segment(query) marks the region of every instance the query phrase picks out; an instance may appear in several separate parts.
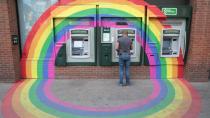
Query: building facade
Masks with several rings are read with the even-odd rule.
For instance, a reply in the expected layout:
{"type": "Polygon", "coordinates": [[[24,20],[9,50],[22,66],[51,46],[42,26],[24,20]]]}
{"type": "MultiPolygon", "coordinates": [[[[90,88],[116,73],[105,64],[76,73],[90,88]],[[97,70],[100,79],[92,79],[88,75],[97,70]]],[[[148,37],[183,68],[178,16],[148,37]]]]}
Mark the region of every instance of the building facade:
{"type": "MultiPolygon", "coordinates": [[[[18,80],[21,78],[49,78],[53,77],[59,79],[80,79],[85,78],[106,79],[118,79],[118,69],[117,62],[118,58],[114,49],[115,40],[121,35],[121,31],[125,29],[129,31],[129,36],[133,41],[134,49],[132,51],[131,79],[147,79],[151,77],[150,73],[153,66],[168,65],[172,68],[175,66],[179,68],[179,66],[184,68],[179,73],[184,74],[184,78],[191,81],[208,81],[210,68],[210,42],[209,38],[210,30],[209,20],[210,16],[210,0],[193,0],[185,1],[181,0],[164,2],[163,0],[132,1],[137,6],[136,17],[123,13],[116,13],[119,17],[113,17],[114,13],[109,14],[111,7],[108,11],[103,9],[111,5],[102,3],[107,0],[95,0],[95,3],[78,3],[72,4],[67,0],[36,0],[22,0],[18,1],[14,0],[1,0],[0,3],[0,32],[1,43],[0,48],[0,80],[5,82],[18,80]],[[28,46],[30,42],[36,44],[36,39],[41,42],[49,37],[53,38],[52,49],[48,48],[48,52],[55,52],[55,58],[51,60],[50,55],[31,55],[28,46]],[[151,53],[147,47],[151,47],[158,44],[149,39],[157,34],[152,33],[150,35],[150,30],[156,30],[161,30],[157,33],[160,39],[160,49],[155,53],[151,53]],[[71,17],[59,11],[66,11],[73,6],[74,10],[86,7],[94,10],[87,11],[83,10],[80,14],[76,14],[71,17]],[[51,35],[42,37],[33,33],[38,31],[42,34],[52,31],[51,35]],[[44,26],[52,28],[48,30],[42,30],[38,28],[44,26]],[[39,65],[41,63],[40,67],[34,68],[28,65],[39,65]],[[159,23],[164,26],[159,27],[153,26],[159,23]],[[34,35],[39,38],[34,38],[35,41],[31,40],[34,35]],[[51,18],[48,22],[47,17],[50,14],[51,18]],[[163,58],[168,58],[166,62],[162,61],[163,58]],[[156,11],[161,11],[164,13],[153,13],[156,11]],[[91,16],[84,16],[90,12],[91,16]],[[153,64],[150,57],[155,60],[153,64]],[[55,13],[53,9],[58,9],[55,13]],[[46,65],[50,68],[45,69],[46,65]],[[37,70],[36,74],[32,73],[37,70]],[[75,28],[79,24],[80,26],[75,28]],[[62,36],[64,41],[62,42],[62,36]]],[[[115,6],[127,9],[130,6],[122,2],[115,6]]],[[[40,48],[36,46],[37,50],[32,50],[31,54],[35,54],[40,48]]],[[[173,73],[169,78],[182,78],[182,76],[173,76],[173,73]]],[[[45,42],[47,47],[52,45],[49,43],[45,42]]],[[[129,2],[125,0],[125,3],[129,2]]]]}

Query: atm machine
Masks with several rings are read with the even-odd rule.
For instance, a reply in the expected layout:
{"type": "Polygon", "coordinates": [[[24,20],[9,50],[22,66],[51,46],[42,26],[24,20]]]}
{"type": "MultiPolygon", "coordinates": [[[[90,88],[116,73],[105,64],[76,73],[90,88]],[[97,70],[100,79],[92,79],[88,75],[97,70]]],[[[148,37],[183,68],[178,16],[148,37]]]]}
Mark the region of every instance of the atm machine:
{"type": "Polygon", "coordinates": [[[137,32],[136,28],[113,28],[112,31],[113,29],[112,34],[113,38],[112,45],[113,49],[112,50],[112,62],[118,62],[119,58],[119,57],[116,51],[115,52],[116,47],[115,46],[117,41],[121,36],[122,38],[122,34],[123,30],[127,30],[128,32],[128,36],[132,42],[133,48],[131,51],[131,62],[139,62],[140,58],[140,45],[137,41],[136,36],[137,38],[136,33],[137,32]]]}
{"type": "Polygon", "coordinates": [[[179,29],[169,28],[171,29],[163,29],[162,35],[161,50],[161,57],[178,57],[179,55],[180,50],[180,46],[181,34],[180,36],[181,30],[179,29]]]}
{"type": "MultiPolygon", "coordinates": [[[[140,55],[141,49],[139,41],[138,43],[137,35],[141,34],[140,32],[139,34],[138,28],[135,27],[135,23],[133,22],[137,22],[140,24],[136,19],[129,19],[129,20],[121,18],[108,18],[106,19],[102,19],[106,22],[107,22],[111,21],[112,25],[113,26],[103,26],[101,29],[101,57],[100,61],[102,66],[105,65],[112,65],[118,62],[119,61],[119,57],[116,50],[116,43],[119,38],[122,37],[122,32],[123,30],[127,30],[128,32],[128,36],[132,42],[133,44],[133,50],[131,50],[131,63],[139,63],[140,65],[140,55]]],[[[141,37],[140,35],[139,37],[141,37]]]]}
{"type": "Polygon", "coordinates": [[[168,26],[168,28],[164,28],[162,31],[161,53],[161,57],[178,57],[181,51],[184,58],[186,51],[186,20],[182,19],[168,19],[162,22],[166,26],[168,26]]]}
{"type": "Polygon", "coordinates": [[[67,46],[66,51],[67,49],[67,62],[94,62],[94,55],[93,57],[94,51],[94,40],[90,40],[93,39],[94,39],[94,32],[93,28],[84,29],[86,28],[82,29],[72,29],[66,34],[68,35],[67,46]]]}
{"type": "Polygon", "coordinates": [[[90,42],[87,40],[89,40],[89,36],[88,34],[89,30],[81,29],[79,30],[73,30],[69,31],[71,32],[70,49],[70,56],[73,58],[88,58],[90,55],[90,42]]]}
{"type": "Polygon", "coordinates": [[[95,56],[95,27],[94,29],[95,23],[95,18],[93,17],[74,17],[70,18],[54,18],[53,21],[55,26],[60,24],[62,20],[63,25],[64,25],[62,30],[58,27],[54,27],[55,35],[55,48],[57,52],[56,60],[55,62],[56,66],[78,65],[94,65],[96,61],[95,56]],[[60,40],[61,35],[62,36],[62,40],[60,40]]]}

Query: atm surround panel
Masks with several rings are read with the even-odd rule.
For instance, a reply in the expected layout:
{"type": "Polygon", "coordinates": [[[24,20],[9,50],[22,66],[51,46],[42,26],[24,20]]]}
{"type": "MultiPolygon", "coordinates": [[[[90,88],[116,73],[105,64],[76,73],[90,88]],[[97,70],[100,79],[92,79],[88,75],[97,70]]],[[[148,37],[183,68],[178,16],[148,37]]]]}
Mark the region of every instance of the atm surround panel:
{"type": "Polygon", "coordinates": [[[140,62],[140,54],[141,50],[139,42],[140,40],[137,41],[137,34],[138,36],[139,34],[138,38],[139,37],[143,36],[141,34],[140,27],[141,29],[141,18],[130,18],[112,17],[103,17],[101,21],[102,21],[101,23],[103,27],[102,28],[102,38],[101,43],[112,43],[112,62],[117,62],[119,61],[118,57],[119,58],[115,49],[116,48],[115,46],[118,39],[119,38],[122,36],[122,31],[124,30],[128,30],[128,35],[131,40],[132,40],[133,46],[133,50],[131,50],[131,62],[140,62]],[[110,24],[105,23],[107,22],[110,22],[110,24]],[[135,26],[138,25],[138,27],[135,26]]]}
{"type": "Polygon", "coordinates": [[[161,53],[161,57],[177,57],[179,56],[180,44],[180,31],[181,33],[180,29],[164,29],[162,34],[162,38],[161,53]]]}
{"type": "Polygon", "coordinates": [[[112,55],[112,62],[117,62],[119,61],[119,57],[116,51],[115,50],[116,43],[119,38],[122,37],[122,32],[123,30],[127,30],[128,32],[128,36],[132,42],[133,48],[131,51],[131,62],[139,62],[140,60],[140,45],[136,38],[137,38],[137,33],[136,35],[137,31],[136,28],[117,28],[119,29],[113,28],[112,31],[113,29],[112,33],[113,32],[116,34],[113,39],[114,39],[112,45],[113,48],[112,53],[113,57],[112,55]]]}
{"type": "MultiPolygon", "coordinates": [[[[131,29],[126,28],[128,29],[117,29],[117,35],[116,39],[118,39],[122,37],[124,35],[122,34],[124,30],[127,30],[128,31],[128,35],[129,39],[132,41],[133,49],[129,52],[131,52],[131,57],[136,57],[136,47],[138,42],[136,42],[136,29],[132,28],[134,29],[130,28],[131,29]]],[[[118,57],[117,53],[116,52],[116,57],[118,57]]]]}
{"type": "Polygon", "coordinates": [[[70,56],[73,58],[89,58],[90,56],[90,41],[89,41],[90,39],[88,33],[89,35],[89,30],[82,29],[80,30],[70,30],[71,33],[70,40],[71,38],[70,43],[70,56]]]}
{"type": "MultiPolygon", "coordinates": [[[[91,39],[94,39],[94,28],[88,28],[86,29],[73,29],[66,31],[71,34],[72,34],[71,37],[65,36],[68,38],[66,43],[67,43],[66,49],[67,55],[67,62],[95,62],[95,41],[91,39]],[[86,34],[79,35],[74,32],[79,30],[82,30],[82,32],[86,32],[86,34]]],[[[169,19],[165,21],[164,20],[163,24],[172,26],[173,27],[167,29],[180,29],[180,34],[176,36],[173,36],[177,39],[181,39],[177,41],[179,42],[174,44],[175,40],[176,39],[171,39],[174,37],[169,36],[163,36],[162,34],[162,38],[165,37],[164,42],[162,42],[161,53],[160,57],[177,57],[179,53],[179,50],[169,54],[170,50],[163,50],[163,48],[170,47],[174,49],[177,47],[175,46],[170,46],[173,45],[177,45],[181,47],[183,55],[184,55],[186,46],[186,33],[185,29],[186,25],[186,21],[183,19],[178,19],[180,20],[174,19],[169,19]],[[174,41],[168,41],[170,40],[168,39],[172,40],[174,41]]],[[[109,35],[103,35],[102,33],[102,39],[104,36],[108,36],[108,39],[106,43],[112,43],[112,62],[118,62],[118,56],[115,50],[115,44],[117,39],[122,35],[120,33],[122,29],[123,30],[127,29],[130,33],[129,32],[129,36],[131,39],[136,38],[136,34],[140,35],[139,30],[138,31],[139,27],[137,28],[131,23],[135,22],[136,23],[135,19],[134,21],[133,19],[126,23],[126,19],[117,18],[117,21],[115,18],[115,25],[117,26],[107,28],[111,31],[109,31],[109,35]]],[[[138,41],[136,40],[133,41],[134,50],[132,50],[133,54],[131,60],[133,62],[139,62],[140,60],[140,48],[141,50],[139,43],[135,43],[138,41]]],[[[87,26],[90,25],[89,21],[92,21],[89,17],[88,20],[83,24],[87,26]]],[[[75,24],[75,22],[80,22],[75,20],[74,20],[69,22],[71,23],[69,24],[75,24]]],[[[100,42],[103,43],[103,40],[100,42]]],[[[83,19],[83,21],[85,20],[87,19],[83,19]]],[[[103,27],[106,28],[108,27],[103,27]]]]}
{"type": "Polygon", "coordinates": [[[68,31],[70,33],[67,33],[68,37],[67,44],[67,62],[95,62],[95,47],[94,32],[94,28],[91,28],[87,29],[72,29],[68,31]]]}
{"type": "Polygon", "coordinates": [[[90,17],[81,17],[77,18],[67,18],[67,21],[66,21],[70,27],[71,28],[66,29],[66,35],[65,33],[66,41],[66,47],[67,63],[80,63],[87,62],[94,63],[95,61],[95,46],[94,27],[94,18],[90,17]],[[79,23],[81,28],[73,28],[78,25],[79,23]]]}
{"type": "Polygon", "coordinates": [[[176,19],[170,18],[172,19],[168,19],[162,22],[165,26],[170,26],[170,28],[163,29],[162,34],[162,40],[161,47],[161,57],[178,57],[179,55],[180,49],[181,49],[183,56],[184,57],[186,49],[186,19],[176,19]],[[166,51],[166,47],[165,50],[163,50],[164,46],[165,48],[167,44],[171,46],[167,46],[172,48],[167,50],[166,51]],[[179,51],[177,53],[176,55],[175,51],[176,52],[175,50],[179,51]],[[170,49],[174,49],[174,53],[173,55],[173,51],[170,49]],[[166,52],[167,53],[168,50],[168,54],[167,55],[166,52]],[[170,33],[170,31],[171,31],[173,32],[170,33]],[[168,29],[169,32],[167,32],[168,29]],[[177,39],[176,41],[174,40],[177,39]],[[162,53],[164,53],[166,54],[163,54],[162,53]],[[169,40],[170,38],[170,42],[169,40]],[[169,53],[170,52],[172,53],[169,53]]]}

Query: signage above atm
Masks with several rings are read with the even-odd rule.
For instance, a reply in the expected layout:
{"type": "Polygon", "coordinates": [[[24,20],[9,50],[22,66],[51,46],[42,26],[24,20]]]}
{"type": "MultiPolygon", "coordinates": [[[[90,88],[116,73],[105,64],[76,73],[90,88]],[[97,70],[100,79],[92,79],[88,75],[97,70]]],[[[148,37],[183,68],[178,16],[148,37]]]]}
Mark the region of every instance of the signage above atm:
{"type": "Polygon", "coordinates": [[[163,34],[180,34],[180,30],[174,29],[166,29],[168,30],[163,30],[163,34]]]}
{"type": "Polygon", "coordinates": [[[72,30],[71,33],[74,34],[88,34],[88,30],[72,30]]]}
{"type": "Polygon", "coordinates": [[[162,12],[166,15],[170,15],[173,16],[171,15],[176,16],[177,14],[177,8],[162,8],[162,12]]]}

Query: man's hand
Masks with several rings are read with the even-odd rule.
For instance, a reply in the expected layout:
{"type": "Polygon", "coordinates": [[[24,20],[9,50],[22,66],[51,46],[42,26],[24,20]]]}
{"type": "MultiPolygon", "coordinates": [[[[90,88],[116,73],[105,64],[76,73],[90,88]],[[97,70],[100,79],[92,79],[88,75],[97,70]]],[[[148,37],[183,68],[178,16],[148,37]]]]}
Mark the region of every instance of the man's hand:
{"type": "Polygon", "coordinates": [[[117,40],[115,47],[116,50],[119,50],[119,42],[117,40]]]}
{"type": "Polygon", "coordinates": [[[131,43],[130,48],[130,50],[133,50],[133,43],[131,43]]]}

